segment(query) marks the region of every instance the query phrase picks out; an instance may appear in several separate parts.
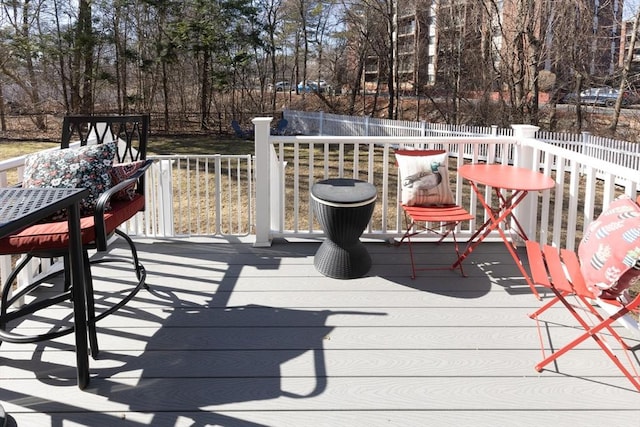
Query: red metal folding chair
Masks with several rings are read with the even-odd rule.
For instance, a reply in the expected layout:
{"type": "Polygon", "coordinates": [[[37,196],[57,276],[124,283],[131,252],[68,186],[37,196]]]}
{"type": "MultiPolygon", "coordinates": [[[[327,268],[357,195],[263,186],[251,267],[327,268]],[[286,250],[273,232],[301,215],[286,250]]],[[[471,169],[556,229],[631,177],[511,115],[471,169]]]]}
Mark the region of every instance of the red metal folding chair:
{"type": "Polygon", "coordinates": [[[529,316],[536,320],[543,358],[534,368],[540,372],[546,366],[591,337],[633,385],[640,392],[640,383],[635,358],[631,357],[628,345],[614,328],[614,322],[637,310],[640,303],[640,294],[629,301],[622,299],[600,299],[597,294],[590,290],[583,276],[577,254],[573,251],[563,250],[547,245],[542,246],[536,242],[526,240],[526,248],[532,279],[535,284],[543,286],[553,292],[554,297],[529,316]],[[546,354],[539,316],[557,303],[561,303],[577,321],[584,331],[576,338],[550,354],[546,354]],[[613,347],[609,345],[606,338],[616,340],[627,358],[624,363],[614,352],[613,347]],[[602,307],[608,304],[609,310],[599,310],[594,301],[602,307]],[[575,303],[571,304],[570,297],[575,303]]]}
{"type": "MultiPolygon", "coordinates": [[[[404,213],[406,231],[397,244],[407,243],[410,256],[413,280],[416,276],[416,271],[439,270],[445,269],[454,270],[456,263],[464,277],[462,263],[457,263],[461,255],[455,232],[461,222],[472,220],[473,216],[464,208],[454,203],[452,198],[441,196],[450,191],[448,187],[448,176],[445,171],[448,165],[444,164],[440,170],[445,176],[438,178],[438,183],[447,187],[440,190],[440,196],[436,196],[442,203],[411,205],[407,204],[405,199],[400,201],[400,205],[404,213]],[[436,267],[417,267],[413,252],[411,238],[421,233],[433,233],[439,238],[437,242],[441,243],[447,236],[452,235],[456,257],[450,266],[436,267]]],[[[440,158],[448,153],[444,150],[396,150],[397,164],[403,156],[409,159],[414,159],[425,164],[432,163],[432,159],[440,158]]],[[[401,170],[399,176],[404,186],[406,182],[416,176],[434,181],[428,171],[413,173],[417,170],[413,168],[411,176],[402,176],[401,170]]],[[[441,173],[434,167],[435,174],[441,173]]],[[[402,169],[402,165],[397,165],[402,169]]]]}

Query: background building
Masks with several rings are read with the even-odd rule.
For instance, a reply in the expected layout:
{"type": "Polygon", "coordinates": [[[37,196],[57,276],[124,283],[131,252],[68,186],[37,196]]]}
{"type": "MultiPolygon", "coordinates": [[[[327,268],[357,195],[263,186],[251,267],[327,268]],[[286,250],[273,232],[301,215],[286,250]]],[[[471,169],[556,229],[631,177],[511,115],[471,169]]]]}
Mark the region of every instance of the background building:
{"type": "Polygon", "coordinates": [[[399,89],[415,91],[434,86],[450,89],[453,81],[464,79],[457,87],[461,90],[486,90],[489,83],[496,89],[505,84],[498,81],[507,69],[521,66],[520,62],[530,62],[535,59],[537,69],[560,74],[562,78],[571,79],[572,73],[579,72],[595,84],[615,80],[620,61],[623,0],[580,0],[568,2],[541,0],[526,2],[517,0],[397,0],[395,4],[393,39],[395,46],[391,58],[381,58],[379,52],[371,51],[367,54],[364,78],[365,86],[371,89],[378,83],[388,81],[384,75],[392,69],[398,74],[394,77],[399,89]],[[395,62],[392,67],[384,66],[389,60],[395,62]],[[538,49],[534,57],[533,48],[538,49]]]}

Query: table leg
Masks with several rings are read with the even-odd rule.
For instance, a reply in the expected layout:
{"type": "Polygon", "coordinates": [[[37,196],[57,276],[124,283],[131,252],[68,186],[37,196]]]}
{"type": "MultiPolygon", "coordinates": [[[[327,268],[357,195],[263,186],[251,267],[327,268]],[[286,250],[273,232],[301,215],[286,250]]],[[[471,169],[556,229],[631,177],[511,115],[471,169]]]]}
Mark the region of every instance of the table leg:
{"type": "Polygon", "coordinates": [[[525,240],[529,240],[517,219],[513,214],[513,210],[525,198],[528,193],[527,191],[514,191],[511,196],[504,198],[499,189],[495,189],[497,197],[500,201],[499,207],[495,209],[488,204],[475,184],[471,182],[472,187],[482,205],[489,216],[488,220],[483,224],[479,228],[469,240],[466,249],[453,266],[454,268],[459,265],[494,229],[498,231],[507,249],[514,260],[519,270],[536,298],[541,299],[537,291],[533,282],[526,271],[514,247],[513,243],[509,241],[505,232],[499,225],[510,218],[514,220],[518,235],[525,240]]]}
{"type": "MultiPolygon", "coordinates": [[[[514,192],[511,196],[506,198],[502,196],[500,189],[495,189],[496,194],[501,202],[500,208],[494,211],[497,212],[505,212],[500,216],[499,222],[506,222],[507,219],[513,221],[517,235],[524,240],[529,240],[523,228],[517,218],[513,213],[514,209],[522,202],[527,195],[529,191],[520,191],[514,192]]],[[[511,225],[509,228],[512,229],[511,225]]]]}
{"type": "Polygon", "coordinates": [[[535,285],[525,269],[520,258],[517,253],[512,243],[508,241],[506,234],[502,228],[498,227],[497,228],[502,238],[504,243],[511,255],[524,278],[527,284],[530,288],[534,295],[539,301],[541,298],[535,287],[535,285]]]}
{"type": "Polygon", "coordinates": [[[83,390],[89,383],[88,339],[87,334],[87,321],[83,259],[80,220],[80,213],[78,203],[74,203],[69,209],[68,221],[69,235],[69,257],[71,277],[74,320],[74,329],[76,349],[78,387],[83,390]]]}
{"type": "Polygon", "coordinates": [[[484,198],[474,182],[470,181],[473,190],[477,195],[478,199],[489,214],[489,218],[481,225],[477,229],[475,233],[471,236],[467,242],[465,249],[456,262],[452,265],[452,269],[460,266],[467,256],[471,254],[476,247],[482,242],[499,223],[495,224],[494,210],[487,204],[484,198]]]}

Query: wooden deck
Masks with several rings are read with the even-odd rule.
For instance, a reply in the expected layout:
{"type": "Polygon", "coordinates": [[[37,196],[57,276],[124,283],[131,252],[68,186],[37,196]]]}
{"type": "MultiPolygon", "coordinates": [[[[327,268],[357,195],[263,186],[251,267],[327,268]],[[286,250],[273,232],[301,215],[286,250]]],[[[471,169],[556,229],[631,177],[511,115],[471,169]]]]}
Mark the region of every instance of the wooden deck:
{"type": "MultiPolygon", "coordinates": [[[[416,280],[410,280],[407,250],[376,241],[367,244],[375,265],[366,278],[343,281],[323,277],[312,267],[317,242],[275,242],[271,248],[255,248],[246,243],[223,243],[213,240],[167,241],[137,240],[140,256],[148,272],[149,291],[142,291],[127,307],[99,323],[100,359],[91,361],[92,382],[84,392],[76,388],[72,337],[36,345],[3,343],[0,349],[0,400],[18,426],[360,426],[560,426],[637,426],[640,422],[640,396],[603,353],[590,341],[559,359],[554,371],[535,372],[534,365],[541,357],[535,323],[526,315],[541,304],[534,298],[501,243],[483,243],[465,264],[468,278],[451,271],[422,272],[416,280]]],[[[94,269],[97,297],[102,303],[118,292],[127,274],[122,265],[110,264],[94,269]]],[[[551,309],[547,331],[557,346],[576,334],[562,309],[551,309]]],[[[452,253],[447,245],[423,244],[418,246],[423,258],[438,264],[452,253]]],[[[69,312],[60,307],[23,326],[36,329],[57,319],[68,319],[69,312]]]]}

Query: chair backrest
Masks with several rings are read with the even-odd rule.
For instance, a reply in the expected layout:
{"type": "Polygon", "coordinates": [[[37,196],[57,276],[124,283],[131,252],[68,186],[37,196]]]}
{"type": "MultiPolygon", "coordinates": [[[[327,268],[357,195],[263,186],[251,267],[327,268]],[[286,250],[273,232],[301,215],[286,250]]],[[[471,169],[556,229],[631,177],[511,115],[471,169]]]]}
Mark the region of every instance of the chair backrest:
{"type": "MultiPolygon", "coordinates": [[[[150,119],[149,113],[130,115],[68,115],[64,117],[61,142],[61,148],[69,148],[70,144],[80,141],[81,146],[117,141],[118,147],[114,163],[126,163],[146,159],[150,119]]],[[[136,188],[136,193],[144,195],[144,175],[139,178],[136,188]]]]}
{"type": "Polygon", "coordinates": [[[247,134],[244,130],[243,131],[239,124],[236,120],[232,120],[231,124],[234,131],[237,137],[244,138],[248,135],[247,134]]]}
{"type": "MultiPolygon", "coordinates": [[[[398,155],[411,156],[417,156],[415,157],[423,156],[427,156],[438,155],[446,153],[446,150],[440,149],[419,150],[407,149],[398,149],[393,152],[398,155]]],[[[396,159],[396,166],[400,166],[399,165],[396,159]]]]}
{"type": "Polygon", "coordinates": [[[61,148],[68,148],[71,143],[78,142],[82,145],[100,144],[104,142],[118,141],[117,163],[122,163],[146,159],[147,145],[150,119],[148,114],[140,114],[136,115],[69,115],[64,117],[62,131],[61,148]]]}
{"type": "Polygon", "coordinates": [[[442,154],[446,152],[446,150],[442,149],[417,150],[402,149],[396,150],[393,152],[396,154],[408,156],[426,156],[437,155],[442,154]]]}
{"type": "Polygon", "coordinates": [[[283,118],[279,120],[277,124],[276,131],[281,134],[282,133],[284,132],[288,125],[288,121],[285,119],[283,118]]]}

